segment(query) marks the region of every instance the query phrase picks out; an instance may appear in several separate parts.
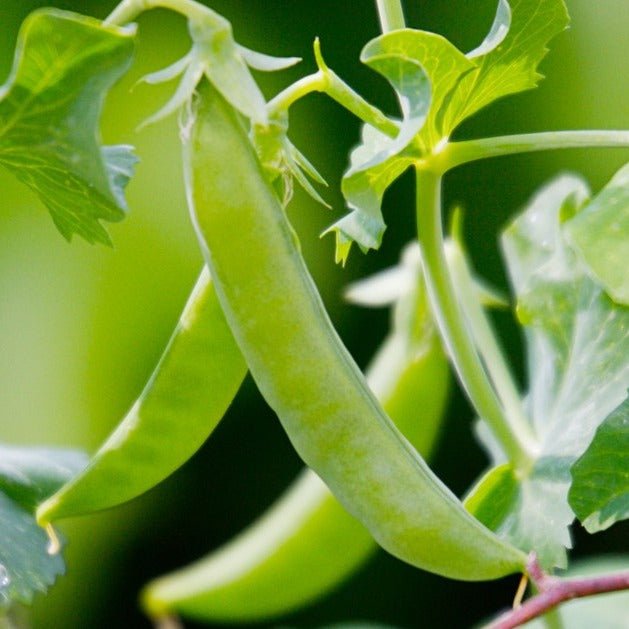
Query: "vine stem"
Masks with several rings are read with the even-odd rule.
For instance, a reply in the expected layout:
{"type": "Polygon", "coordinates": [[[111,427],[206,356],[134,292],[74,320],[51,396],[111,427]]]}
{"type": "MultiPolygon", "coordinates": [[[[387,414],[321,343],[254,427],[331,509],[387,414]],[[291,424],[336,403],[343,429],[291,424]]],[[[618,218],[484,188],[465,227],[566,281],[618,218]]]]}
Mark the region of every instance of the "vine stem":
{"type": "Polygon", "coordinates": [[[525,471],[529,469],[536,455],[537,445],[532,438],[528,424],[507,416],[502,407],[476,349],[473,336],[462,312],[446,262],[441,214],[441,175],[418,166],[416,170],[417,178],[417,218],[418,238],[421,245],[425,276],[432,306],[441,334],[461,383],[478,414],[486,421],[495,437],[499,441],[510,460],[518,470],[525,471]]]}
{"type": "Polygon", "coordinates": [[[405,20],[402,7],[400,0],[376,0],[376,3],[382,31],[384,33],[391,31],[405,28],[405,20]]]}
{"type": "Polygon", "coordinates": [[[467,321],[476,346],[505,412],[511,423],[520,426],[522,431],[528,435],[529,440],[534,441],[534,435],[523,407],[520,394],[487,315],[480,301],[476,285],[472,275],[471,268],[461,244],[462,238],[461,233],[453,233],[451,240],[446,245],[446,258],[457,296],[467,321]]]}
{"type": "Polygon", "coordinates": [[[286,110],[298,100],[312,92],[323,92],[361,120],[377,129],[390,137],[396,137],[399,132],[399,125],[383,114],[380,110],[369,103],[356,92],[327,66],[321,52],[320,43],[317,37],[314,43],[314,54],[318,68],[318,72],[304,77],[291,85],[275,96],[268,104],[268,110],[270,116],[286,110]]]}
{"type": "Polygon", "coordinates": [[[439,154],[435,156],[438,162],[443,165],[442,172],[463,164],[487,158],[537,151],[592,147],[629,147],[629,131],[609,130],[571,130],[504,136],[448,143],[439,154]]]}
{"type": "Polygon", "coordinates": [[[573,599],[629,589],[629,571],[588,577],[566,579],[550,576],[543,572],[535,554],[531,553],[528,563],[527,571],[539,593],[528,600],[520,606],[503,614],[490,624],[486,629],[513,629],[556,608],[559,604],[573,599]]]}
{"type": "Polygon", "coordinates": [[[160,8],[169,9],[175,12],[179,13],[192,20],[206,18],[210,15],[214,16],[218,14],[207,7],[193,0],[123,0],[104,21],[105,24],[119,25],[123,25],[132,21],[145,11],[156,8],[160,8]]]}

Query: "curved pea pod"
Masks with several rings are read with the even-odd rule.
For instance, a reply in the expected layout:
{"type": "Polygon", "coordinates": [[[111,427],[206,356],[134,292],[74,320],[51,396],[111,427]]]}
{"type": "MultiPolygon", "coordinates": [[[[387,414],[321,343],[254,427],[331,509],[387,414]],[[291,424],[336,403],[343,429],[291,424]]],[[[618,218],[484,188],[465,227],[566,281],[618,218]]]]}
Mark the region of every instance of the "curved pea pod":
{"type": "MultiPolygon", "coordinates": [[[[174,613],[207,621],[247,621],[273,617],[288,613],[327,593],[359,568],[375,552],[376,544],[368,531],[342,507],[314,472],[306,469],[268,511],[232,541],[198,562],[151,582],[142,593],[143,606],[152,617],[159,617],[174,613]]],[[[348,292],[349,299],[371,305],[383,305],[395,300],[392,329],[367,370],[367,382],[395,423],[422,455],[429,455],[435,442],[448,393],[449,368],[430,316],[420,271],[418,248],[414,245],[406,251],[401,265],[352,286],[348,292]]]]}
{"type": "Polygon", "coordinates": [[[90,461],[85,469],[37,508],[37,521],[44,526],[54,520],[88,513],[115,506],[130,500],[155,486],[191,457],[207,438],[226,411],[246,374],[246,365],[226,323],[208,271],[204,268],[186,305],[174,334],[144,390],[127,415],[90,461]]]}
{"type": "Polygon", "coordinates": [[[490,580],[525,568],[525,555],[495,535],[465,511],[460,502],[433,473],[384,412],[333,328],[299,250],[299,242],[273,192],[269,187],[238,115],[205,81],[200,85],[192,117],[184,135],[184,169],[193,221],[227,319],[261,393],[277,414],[300,457],[317,473],[344,507],[368,529],[379,544],[392,554],[413,565],[449,577],[466,580],[490,580]]]}

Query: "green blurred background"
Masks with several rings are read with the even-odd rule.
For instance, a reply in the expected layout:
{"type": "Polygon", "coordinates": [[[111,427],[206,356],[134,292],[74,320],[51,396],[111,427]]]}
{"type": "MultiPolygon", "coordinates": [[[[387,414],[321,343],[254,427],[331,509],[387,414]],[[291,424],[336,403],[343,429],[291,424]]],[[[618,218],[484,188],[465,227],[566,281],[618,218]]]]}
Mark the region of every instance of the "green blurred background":
{"type": "MultiPolygon", "coordinates": [[[[172,86],[135,85],[138,78],[173,61],[187,51],[188,39],[182,19],[156,10],[141,17],[137,60],[130,74],[114,90],[107,104],[102,131],[107,143],[133,143],[142,161],[127,192],[131,213],[126,221],[111,228],[115,248],[92,247],[77,239],[69,245],[60,237],[39,201],[17,181],[0,171],[0,440],[10,443],[70,445],[93,451],[114,426],[141,389],[162,350],[202,264],[188,220],[181,180],[176,117],[137,132],[137,125],[166,99],[172,86]]],[[[34,606],[32,629],[148,627],[135,602],[138,590],[146,580],[196,558],[225,541],[269,505],[300,468],[300,462],[251,382],[247,382],[226,418],[209,442],[186,466],[150,494],[121,509],[66,523],[68,575],[34,606]]],[[[547,78],[539,90],[502,101],[466,124],[458,137],[552,129],[629,127],[629,87],[622,71],[629,53],[627,0],[568,0],[573,27],[555,41],[542,69],[547,78]]],[[[338,329],[360,365],[364,365],[386,332],[388,313],[343,306],[340,295],[345,283],[392,263],[414,232],[412,178],[404,176],[384,197],[388,230],[380,254],[353,254],[345,270],[333,265],[333,238],[319,239],[320,232],[344,211],[337,184],[359,132],[358,122],[323,97],[312,96],[292,110],[292,137],[332,185],[324,194],[334,209],[331,213],[297,192],[288,212],[302,239],[304,253],[338,329]]],[[[269,95],[313,69],[311,42],[319,35],[328,64],[367,97],[393,114],[393,98],[384,82],[357,62],[361,46],[379,31],[373,0],[308,2],[300,0],[218,0],[211,5],[231,20],[239,43],[271,54],[303,56],[304,62],[296,68],[261,80],[269,95]]],[[[508,603],[516,584],[510,579],[490,584],[460,584],[417,571],[381,553],[351,581],[316,605],[272,625],[308,627],[345,620],[367,619],[411,627],[467,627],[508,603]]],[[[461,204],[466,210],[466,238],[478,269],[497,286],[506,286],[495,238],[498,230],[543,181],[565,169],[581,171],[596,190],[629,156],[623,151],[575,151],[494,160],[460,169],[446,179],[445,207],[461,204]]],[[[492,20],[496,0],[408,1],[408,24],[444,34],[465,51],[481,41],[492,20]]],[[[460,495],[485,466],[484,454],[471,442],[472,414],[460,394],[455,394],[433,468],[460,495]]],[[[0,82],[10,70],[18,26],[29,11],[47,3],[31,0],[0,1],[0,82]]],[[[629,550],[629,527],[621,524],[591,539],[575,529],[576,554],[629,550]]],[[[496,318],[510,355],[522,369],[521,343],[509,314],[496,318]]],[[[57,6],[104,18],[114,5],[113,1],[58,1],[57,6]]]]}

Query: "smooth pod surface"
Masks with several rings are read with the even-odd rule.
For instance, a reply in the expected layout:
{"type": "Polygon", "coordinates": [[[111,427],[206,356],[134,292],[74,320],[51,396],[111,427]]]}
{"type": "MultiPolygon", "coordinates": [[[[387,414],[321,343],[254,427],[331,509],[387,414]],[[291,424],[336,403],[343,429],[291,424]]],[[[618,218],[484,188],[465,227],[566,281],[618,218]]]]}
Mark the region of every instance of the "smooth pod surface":
{"type": "Polygon", "coordinates": [[[246,373],[246,365],[226,323],[208,271],[204,269],[199,278],[166,349],[144,390],[127,415],[81,473],[38,507],[37,514],[38,523],[44,525],[54,520],[88,513],[119,505],[147,491],[171,474],[197,451],[221,419],[235,395],[246,373]]]}
{"type": "Polygon", "coordinates": [[[184,165],[193,220],[226,317],[260,391],[277,414],[299,455],[324,481],[347,510],[362,522],[381,546],[404,561],[442,575],[465,580],[488,580],[525,569],[525,555],[493,534],[465,511],[458,499],[439,480],[385,414],[333,328],[300,253],[298,241],[278,201],[266,181],[242,123],[232,108],[204,82],[199,89],[193,118],[184,135],[184,165]]]}
{"type": "MultiPolygon", "coordinates": [[[[151,616],[157,617],[173,612],[207,621],[246,621],[274,617],[290,612],[322,596],[342,582],[372,556],[377,546],[368,531],[342,507],[315,473],[306,468],[269,510],[235,538],[203,559],[187,567],[157,579],[146,587],[142,596],[143,605],[151,616]]],[[[426,306],[422,280],[417,272],[417,280],[407,295],[397,303],[393,329],[379,350],[367,371],[367,382],[396,424],[423,456],[428,456],[433,448],[441,421],[449,387],[449,368],[426,306]]]]}

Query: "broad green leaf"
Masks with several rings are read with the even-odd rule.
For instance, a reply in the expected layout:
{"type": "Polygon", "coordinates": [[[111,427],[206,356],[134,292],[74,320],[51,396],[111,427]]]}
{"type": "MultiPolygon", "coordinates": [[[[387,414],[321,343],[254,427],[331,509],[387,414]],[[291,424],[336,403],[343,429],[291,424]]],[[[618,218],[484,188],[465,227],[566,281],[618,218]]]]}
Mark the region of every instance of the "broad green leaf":
{"type": "Polygon", "coordinates": [[[453,85],[457,85],[462,78],[476,67],[473,61],[469,59],[444,37],[430,32],[410,29],[403,29],[386,34],[373,41],[365,48],[364,55],[377,45],[389,55],[407,59],[420,66],[428,79],[430,103],[424,124],[416,126],[420,132],[417,140],[420,154],[425,154],[432,150],[445,135],[439,125],[440,113],[453,85]]]}
{"type": "Polygon", "coordinates": [[[629,398],[611,413],[599,427],[592,442],[586,451],[572,467],[572,477],[573,481],[568,497],[572,508],[587,530],[592,533],[607,529],[616,522],[629,518],[629,398]]]}
{"type": "Polygon", "coordinates": [[[48,209],[59,231],[68,239],[75,233],[92,242],[111,243],[108,234],[99,221],[120,221],[125,215],[126,206],[123,191],[135,160],[128,147],[100,147],[98,135],[98,123],[104,97],[111,86],[128,68],[133,51],[133,30],[103,26],[99,21],[74,14],[51,9],[35,11],[26,19],[20,31],[13,68],[7,83],[0,90],[0,163],[36,192],[48,209]]]}
{"type": "Polygon", "coordinates": [[[532,472],[524,478],[517,478],[508,464],[503,464],[490,469],[473,488],[465,502],[466,508],[490,529],[527,551],[534,550],[547,567],[566,565],[565,548],[571,547],[571,541],[567,526],[574,517],[565,499],[566,487],[569,477],[562,462],[549,459],[538,462],[532,472]]]}
{"type": "Polygon", "coordinates": [[[65,569],[61,555],[50,555],[47,551],[48,540],[46,534],[36,523],[32,512],[36,502],[57,490],[86,464],[87,457],[74,451],[37,448],[32,449],[2,446],[0,450],[0,545],[0,610],[14,603],[30,603],[35,592],[44,592],[65,569]]]}
{"type": "Polygon", "coordinates": [[[572,245],[578,252],[595,278],[602,283],[612,299],[624,305],[629,305],[629,274],[626,267],[629,256],[629,165],[625,165],[610,182],[592,201],[583,212],[567,223],[566,231],[572,245]]]}
{"type": "Polygon", "coordinates": [[[383,195],[388,186],[410,166],[415,159],[412,155],[403,155],[406,149],[425,123],[431,99],[430,87],[426,73],[418,61],[409,55],[403,42],[398,42],[396,35],[402,35],[408,31],[397,31],[372,40],[362,51],[361,60],[367,65],[384,76],[391,84],[398,95],[403,116],[399,131],[395,138],[390,138],[367,125],[363,129],[362,143],[352,152],[350,168],[343,178],[342,191],[352,212],[331,226],[325,233],[334,232],[336,236],[336,261],[345,262],[353,241],[364,251],[378,248],[386,227],[382,216],[381,207],[383,195]]]}
{"type": "MultiPolygon", "coordinates": [[[[562,626],[571,629],[626,629],[628,625],[627,620],[627,611],[629,607],[629,591],[622,591],[613,593],[602,594],[563,603],[557,611],[562,626]]],[[[621,556],[612,555],[590,558],[576,562],[563,576],[571,578],[599,576],[621,571],[626,571],[629,567],[629,556],[621,556]]],[[[547,624],[542,617],[523,625],[524,629],[546,629],[557,624],[547,624]]]]}
{"type": "Polygon", "coordinates": [[[513,0],[509,3],[499,0],[496,17],[489,34],[481,45],[466,56],[476,62],[476,69],[463,77],[453,90],[443,108],[442,131],[447,136],[464,120],[499,98],[536,87],[541,77],[537,70],[539,64],[548,51],[547,44],[554,37],[567,28],[569,18],[563,0],[513,0]]]}
{"type": "MultiPolygon", "coordinates": [[[[563,227],[565,220],[587,209],[588,189],[581,180],[572,176],[562,176],[540,191],[525,211],[512,222],[503,235],[502,242],[512,283],[516,293],[518,318],[524,327],[528,355],[529,389],[525,407],[541,444],[539,455],[528,475],[520,479],[516,498],[509,513],[495,531],[525,551],[535,550],[546,567],[565,565],[565,547],[570,545],[568,528],[574,517],[566,499],[571,482],[570,466],[585,450],[598,426],[625,398],[629,382],[629,310],[613,302],[598,283],[592,279],[577,255],[567,244],[563,227]]],[[[496,464],[503,461],[494,444],[490,447],[496,464]]]]}
{"type": "Polygon", "coordinates": [[[433,33],[410,29],[403,29],[384,34],[368,43],[360,57],[364,62],[387,78],[397,92],[402,107],[403,119],[397,138],[392,139],[368,126],[365,127],[361,145],[352,153],[350,167],[342,182],[343,193],[352,212],[330,227],[327,232],[336,232],[336,260],[345,262],[354,241],[363,251],[379,248],[386,226],[381,213],[382,198],[387,188],[412,164],[437,151],[462,121],[498,98],[535,87],[540,77],[536,68],[547,52],[546,45],[550,39],[567,27],[568,17],[563,0],[515,0],[510,4],[505,0],[499,0],[495,19],[488,34],[480,46],[465,55],[446,39],[433,33]]]}

